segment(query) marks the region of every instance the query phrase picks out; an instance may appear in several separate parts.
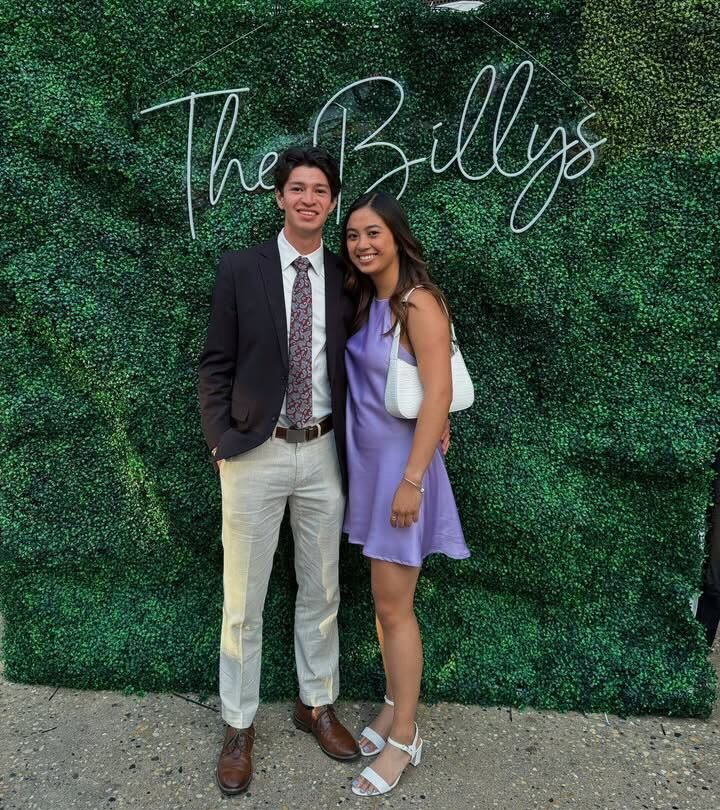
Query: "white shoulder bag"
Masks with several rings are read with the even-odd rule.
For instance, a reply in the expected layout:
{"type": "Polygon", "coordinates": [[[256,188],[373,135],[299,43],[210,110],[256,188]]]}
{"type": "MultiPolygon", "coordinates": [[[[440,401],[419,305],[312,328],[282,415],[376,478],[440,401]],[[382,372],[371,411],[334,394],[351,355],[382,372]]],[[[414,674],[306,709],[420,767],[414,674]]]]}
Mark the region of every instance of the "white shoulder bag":
{"type": "MultiPolygon", "coordinates": [[[[399,357],[400,335],[400,323],[398,320],[394,329],[385,394],[385,408],[394,417],[409,419],[417,418],[423,398],[423,388],[416,366],[399,357]]],[[[451,321],[451,366],[453,397],[450,408],[451,412],[467,409],[474,403],[474,387],[457,342],[454,326],[451,321]]],[[[405,294],[401,302],[406,303],[414,290],[420,287],[414,287],[405,294]]]]}

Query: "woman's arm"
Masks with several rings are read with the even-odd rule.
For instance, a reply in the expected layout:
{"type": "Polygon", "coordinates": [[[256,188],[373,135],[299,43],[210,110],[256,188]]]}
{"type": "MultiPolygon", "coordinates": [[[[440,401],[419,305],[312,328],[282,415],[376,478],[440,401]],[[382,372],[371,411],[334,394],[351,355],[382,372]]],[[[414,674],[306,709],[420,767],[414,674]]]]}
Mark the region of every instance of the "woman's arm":
{"type": "Polygon", "coordinates": [[[417,521],[422,497],[419,488],[446,426],[448,413],[452,400],[452,382],[450,356],[450,328],[447,316],[434,296],[426,290],[418,289],[412,295],[413,306],[408,309],[407,333],[418,364],[418,373],[423,386],[423,399],[419,412],[411,450],[404,473],[411,483],[405,480],[400,481],[392,504],[391,525],[401,528],[417,521]]]}

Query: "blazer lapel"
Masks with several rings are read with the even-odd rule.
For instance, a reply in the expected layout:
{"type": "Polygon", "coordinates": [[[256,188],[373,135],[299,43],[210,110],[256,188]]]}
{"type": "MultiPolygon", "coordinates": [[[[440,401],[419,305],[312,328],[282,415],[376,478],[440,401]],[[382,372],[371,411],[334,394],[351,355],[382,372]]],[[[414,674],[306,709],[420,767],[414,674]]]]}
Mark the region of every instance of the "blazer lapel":
{"type": "Polygon", "coordinates": [[[336,256],[325,248],[324,253],[325,283],[325,309],[327,348],[328,374],[331,381],[334,375],[341,337],[340,332],[342,313],[341,303],[343,282],[344,282],[343,273],[336,256]]]}
{"type": "Polygon", "coordinates": [[[260,257],[259,266],[268,300],[273,321],[277,335],[284,369],[288,370],[288,341],[284,291],[279,252],[276,238],[263,243],[260,247],[260,257]]]}

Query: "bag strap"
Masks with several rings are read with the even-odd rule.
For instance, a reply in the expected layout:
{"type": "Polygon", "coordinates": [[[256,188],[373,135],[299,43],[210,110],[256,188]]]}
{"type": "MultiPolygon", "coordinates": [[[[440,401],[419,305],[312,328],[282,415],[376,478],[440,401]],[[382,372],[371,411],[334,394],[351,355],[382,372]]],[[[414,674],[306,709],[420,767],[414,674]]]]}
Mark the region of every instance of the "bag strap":
{"type": "Polygon", "coordinates": [[[425,288],[422,286],[424,285],[418,285],[414,287],[413,287],[405,293],[405,294],[401,300],[402,303],[407,304],[408,301],[413,292],[417,289],[425,288]]]}
{"type": "MultiPolygon", "coordinates": [[[[441,299],[441,304],[450,323],[451,331],[451,343],[457,347],[457,340],[453,323],[444,300],[441,299]]],[[[424,285],[417,285],[406,292],[401,301],[403,304],[407,304],[411,295],[415,290],[424,288],[424,285]]],[[[399,321],[396,325],[394,335],[397,334],[399,337],[400,328],[399,321]]]]}

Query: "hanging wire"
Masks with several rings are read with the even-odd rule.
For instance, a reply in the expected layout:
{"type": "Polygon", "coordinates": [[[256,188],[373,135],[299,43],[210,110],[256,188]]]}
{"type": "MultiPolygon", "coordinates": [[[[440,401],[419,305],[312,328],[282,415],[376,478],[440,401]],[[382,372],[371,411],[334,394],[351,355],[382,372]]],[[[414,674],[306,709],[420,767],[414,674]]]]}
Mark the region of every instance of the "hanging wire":
{"type": "MultiPolygon", "coordinates": [[[[485,26],[527,55],[558,82],[569,90],[592,109],[597,110],[594,105],[555,73],[536,56],[519,44],[488,23],[479,16],[480,22],[485,26]]],[[[162,87],[171,81],[196,67],[209,59],[226,50],[233,45],[269,25],[271,21],[267,21],[257,26],[250,31],[234,39],[226,45],[203,57],[182,70],[177,72],[159,84],[157,88],[162,87]]],[[[275,0],[273,10],[273,20],[284,14],[288,14],[296,7],[288,0],[275,0]]],[[[434,3],[430,6],[437,11],[442,5],[434,3]]],[[[493,1],[489,1],[477,9],[478,12],[493,1]]],[[[139,111],[140,105],[138,100],[137,110],[139,111]]]]}
{"type": "MultiPolygon", "coordinates": [[[[262,23],[251,30],[237,37],[227,44],[206,55],[187,67],[173,74],[163,81],[156,85],[156,89],[160,88],[206,61],[226,50],[238,42],[248,37],[271,24],[271,22],[278,18],[282,15],[294,10],[295,6],[290,4],[289,0],[275,0],[273,14],[273,19],[262,23]]],[[[137,108],[138,112],[141,106],[138,99],[137,108]]]]}

